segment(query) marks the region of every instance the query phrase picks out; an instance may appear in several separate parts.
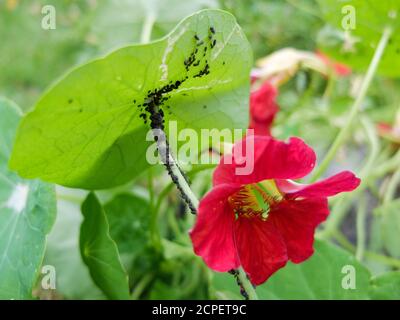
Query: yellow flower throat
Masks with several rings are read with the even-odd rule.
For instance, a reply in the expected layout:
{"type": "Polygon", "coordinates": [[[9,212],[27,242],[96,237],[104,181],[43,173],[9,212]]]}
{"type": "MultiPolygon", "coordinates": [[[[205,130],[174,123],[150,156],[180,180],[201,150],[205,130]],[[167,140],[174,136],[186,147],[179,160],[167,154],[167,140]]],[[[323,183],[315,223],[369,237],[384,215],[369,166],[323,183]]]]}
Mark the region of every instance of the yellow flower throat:
{"type": "Polygon", "coordinates": [[[241,217],[251,218],[254,217],[260,217],[263,221],[267,219],[272,206],[283,199],[283,196],[277,187],[274,180],[267,180],[260,182],[243,186],[238,192],[229,197],[228,201],[235,214],[236,218],[241,217]]]}

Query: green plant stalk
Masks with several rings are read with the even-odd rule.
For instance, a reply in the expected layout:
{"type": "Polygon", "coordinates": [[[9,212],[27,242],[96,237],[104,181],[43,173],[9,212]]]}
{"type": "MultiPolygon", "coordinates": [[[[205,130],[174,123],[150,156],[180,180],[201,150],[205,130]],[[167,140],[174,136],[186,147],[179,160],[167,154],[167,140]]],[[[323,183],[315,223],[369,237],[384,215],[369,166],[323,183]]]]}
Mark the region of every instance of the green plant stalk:
{"type": "Polygon", "coordinates": [[[365,253],[365,257],[369,258],[387,265],[390,266],[400,269],[400,260],[390,257],[384,255],[378,254],[374,252],[366,251],[365,253]]]}
{"type": "Polygon", "coordinates": [[[74,203],[75,204],[81,205],[84,198],[78,196],[72,195],[61,194],[57,193],[57,200],[62,200],[74,203]]]}
{"type": "Polygon", "coordinates": [[[367,160],[360,173],[360,178],[364,179],[369,176],[372,169],[380,154],[380,150],[381,148],[378,136],[375,127],[374,123],[367,117],[361,117],[361,123],[366,135],[368,142],[370,146],[370,151],[369,156],[367,160]]]}
{"type": "Polygon", "coordinates": [[[186,179],[177,165],[175,160],[169,152],[166,156],[167,156],[169,160],[168,161],[171,171],[173,174],[177,179],[178,180],[174,183],[179,186],[181,190],[180,191],[185,194],[187,198],[190,202],[196,209],[199,205],[199,201],[191,189],[186,179]]]}
{"type": "MultiPolygon", "coordinates": [[[[157,146],[162,161],[165,165],[174,183],[177,187],[181,194],[182,198],[190,208],[192,212],[197,209],[199,206],[199,201],[191,189],[187,181],[172,155],[168,146],[168,143],[166,139],[165,133],[161,134],[163,135],[157,137],[157,146]]],[[[238,274],[241,284],[243,288],[246,292],[249,299],[258,299],[256,292],[251,283],[242,269],[238,269],[238,274]]]]}
{"type": "Polygon", "coordinates": [[[327,239],[334,235],[334,234],[341,223],[346,216],[346,211],[351,206],[352,200],[368,187],[370,182],[381,177],[389,172],[393,170],[400,165],[400,149],[397,155],[380,166],[372,173],[364,179],[362,179],[363,183],[359,187],[358,189],[354,191],[350,194],[346,194],[338,198],[333,208],[329,219],[326,223],[324,228],[325,229],[318,233],[321,238],[327,239]]]}
{"type": "MultiPolygon", "coordinates": [[[[154,187],[153,180],[153,171],[151,167],[148,170],[148,184],[149,194],[150,210],[152,214],[150,225],[151,238],[155,247],[160,250],[161,248],[161,239],[157,223],[158,219],[158,209],[157,207],[158,203],[155,203],[154,187]]],[[[152,12],[148,12],[146,16],[144,21],[140,39],[140,42],[144,44],[151,41],[151,35],[155,21],[156,17],[152,12]]]]}
{"type": "Polygon", "coordinates": [[[155,15],[151,12],[150,12],[146,15],[142,30],[140,40],[141,43],[146,43],[150,42],[151,38],[151,35],[154,24],[156,20],[156,19],[155,15]]]}
{"type": "Polygon", "coordinates": [[[399,167],[395,172],[391,178],[387,187],[383,201],[385,204],[390,202],[394,199],[396,192],[398,185],[399,187],[400,179],[400,165],[399,167]]]}
{"type": "Polygon", "coordinates": [[[367,204],[367,200],[365,195],[364,193],[361,197],[357,212],[356,224],[357,234],[357,236],[356,259],[361,262],[363,259],[365,250],[366,240],[366,224],[367,204]]]}
{"type": "Polygon", "coordinates": [[[386,162],[380,166],[364,179],[362,178],[363,182],[357,190],[350,194],[346,194],[337,200],[330,216],[330,218],[327,222],[324,230],[319,233],[319,236],[326,239],[332,236],[339,226],[346,215],[346,211],[349,207],[352,202],[352,199],[358,195],[367,187],[369,183],[375,179],[379,178],[384,175],[400,166],[400,149],[397,154],[386,162]]]}
{"type": "Polygon", "coordinates": [[[380,40],[370,64],[360,90],[350,110],[350,113],[344,126],[340,131],[326,155],[324,159],[319,166],[310,180],[311,182],[315,182],[326,170],[335,156],[340,147],[342,146],[350,132],[353,123],[360,109],[378,66],[383,54],[389,39],[392,33],[392,28],[386,27],[383,32],[380,40]]]}
{"type": "Polygon", "coordinates": [[[322,100],[324,104],[324,107],[328,106],[329,100],[335,87],[335,85],[336,77],[333,70],[333,67],[330,67],[329,70],[328,78],[327,83],[325,90],[323,94],[322,100]]]}
{"type": "Polygon", "coordinates": [[[151,167],[148,170],[148,178],[149,200],[149,205],[151,214],[150,225],[150,232],[152,241],[154,246],[159,250],[161,250],[161,239],[160,234],[157,223],[158,219],[158,213],[155,209],[155,197],[154,192],[153,175],[153,171],[151,167]]]}
{"type": "Polygon", "coordinates": [[[198,285],[201,279],[202,270],[195,264],[191,265],[193,266],[191,275],[187,280],[182,286],[183,287],[181,292],[182,296],[188,296],[192,293],[195,292],[198,285]]]}
{"type": "Polygon", "coordinates": [[[394,156],[375,169],[371,174],[372,179],[373,178],[380,177],[386,174],[391,171],[395,170],[396,169],[400,166],[400,149],[394,156]]]}
{"type": "MultiPolygon", "coordinates": [[[[325,224],[325,228],[320,235],[327,238],[331,236],[334,231],[338,228],[348,212],[348,210],[354,198],[365,190],[371,180],[371,176],[370,176],[372,168],[379,154],[380,146],[374,125],[368,118],[362,116],[361,122],[366,134],[366,136],[370,145],[370,153],[368,158],[360,173],[361,185],[356,190],[349,194],[345,194],[335,199],[337,199],[328,220],[325,224]]],[[[384,174],[386,171],[380,171],[384,174]]]]}
{"type": "Polygon", "coordinates": [[[168,225],[172,231],[175,236],[175,241],[178,241],[182,239],[183,237],[182,231],[181,231],[178,223],[175,216],[175,211],[171,210],[167,210],[167,219],[168,225]]]}
{"type": "Polygon", "coordinates": [[[164,199],[165,198],[166,198],[174,186],[175,185],[171,182],[159,193],[158,197],[154,210],[156,215],[158,216],[162,203],[164,199]]]}
{"type": "MultiPolygon", "coordinates": [[[[161,207],[163,201],[165,197],[169,194],[171,190],[174,186],[173,182],[170,182],[159,194],[157,198],[158,198],[154,209],[157,214],[158,214],[161,207]]],[[[200,165],[188,172],[187,171],[187,176],[191,178],[197,174],[199,172],[206,170],[214,169],[217,166],[213,164],[208,164],[204,165],[200,165]]]]}
{"type": "Polygon", "coordinates": [[[333,236],[340,246],[341,246],[345,249],[354,254],[356,250],[353,244],[345,237],[343,233],[339,231],[335,231],[333,234],[333,236]]]}
{"type": "Polygon", "coordinates": [[[237,269],[238,273],[238,278],[243,288],[246,292],[248,296],[249,300],[257,300],[259,299],[257,294],[253,286],[249,280],[247,276],[242,267],[240,267],[237,269]]]}
{"type": "MultiPolygon", "coordinates": [[[[177,177],[179,186],[181,190],[190,200],[193,205],[198,209],[199,202],[196,196],[195,196],[186,180],[177,166],[173,166],[172,170],[174,175],[177,177]]],[[[253,286],[247,277],[247,276],[241,266],[238,270],[238,277],[243,288],[246,292],[250,300],[258,300],[257,294],[253,286]]],[[[169,154],[170,160],[173,157],[169,154]]]]}
{"type": "Polygon", "coordinates": [[[134,290],[131,295],[131,299],[134,300],[140,299],[139,298],[148,285],[154,278],[154,274],[150,273],[143,276],[143,277],[140,281],[136,286],[134,290]]]}

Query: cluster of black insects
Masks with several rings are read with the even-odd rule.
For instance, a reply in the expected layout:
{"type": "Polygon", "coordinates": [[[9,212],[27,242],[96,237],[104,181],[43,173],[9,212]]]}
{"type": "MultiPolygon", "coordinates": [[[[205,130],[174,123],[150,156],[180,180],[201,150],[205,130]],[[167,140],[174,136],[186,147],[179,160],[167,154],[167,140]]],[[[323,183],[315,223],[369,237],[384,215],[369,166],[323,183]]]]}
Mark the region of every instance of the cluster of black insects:
{"type": "Polygon", "coordinates": [[[236,282],[240,289],[240,293],[247,301],[249,298],[249,297],[241,282],[239,278],[239,272],[237,270],[233,269],[227,272],[233,275],[236,281],[236,282]]]}
{"type": "MultiPolygon", "coordinates": [[[[212,50],[216,44],[216,39],[214,39],[215,31],[214,27],[210,27],[208,37],[202,41],[196,33],[194,36],[195,44],[194,48],[189,57],[184,60],[184,64],[186,71],[186,76],[178,80],[172,81],[160,88],[148,91],[143,103],[137,106],[141,112],[140,116],[146,124],[149,119],[151,129],[160,129],[163,133],[164,129],[164,114],[163,107],[165,103],[170,97],[169,92],[177,89],[189,78],[188,73],[193,68],[201,68],[191,77],[199,78],[209,74],[210,69],[206,55],[208,50],[212,50]],[[200,65],[203,60],[205,60],[201,67],[200,65]]],[[[180,185],[177,177],[173,171],[172,166],[176,166],[184,178],[189,182],[184,174],[177,164],[170,163],[175,160],[170,158],[169,145],[164,133],[160,136],[154,134],[154,139],[157,143],[160,156],[172,180],[180,192],[183,200],[189,206],[190,210],[194,215],[198,212],[195,207],[180,185]]],[[[136,99],[132,102],[136,105],[136,99]]],[[[169,105],[165,107],[169,110],[169,105]]]]}
{"type": "MultiPolygon", "coordinates": [[[[184,64],[187,72],[193,65],[194,67],[199,66],[201,57],[205,57],[209,48],[210,50],[214,48],[216,44],[216,39],[214,39],[215,31],[214,27],[210,27],[209,31],[208,40],[208,44],[204,45],[205,41],[201,39],[196,35],[194,37],[196,41],[196,46],[187,59],[184,60],[184,64]],[[202,50],[202,54],[200,51],[200,59],[199,56],[199,49],[202,50]]],[[[205,58],[204,66],[198,73],[193,76],[194,78],[201,77],[210,73],[209,67],[208,60],[205,58]]]]}
{"type": "MultiPolygon", "coordinates": [[[[212,50],[216,44],[216,39],[214,38],[215,32],[214,26],[209,28],[209,33],[206,39],[202,39],[196,34],[194,35],[195,45],[193,50],[183,63],[187,72],[186,76],[176,81],[171,81],[167,84],[159,88],[153,90],[149,90],[143,104],[139,104],[138,107],[141,111],[140,116],[144,121],[145,125],[149,120],[151,129],[164,129],[164,112],[162,108],[166,102],[170,97],[168,94],[172,91],[177,89],[189,78],[187,74],[193,68],[198,67],[202,64],[201,69],[192,76],[194,78],[199,78],[209,74],[210,72],[210,67],[206,55],[208,50],[212,50]]],[[[169,105],[165,107],[169,110],[169,105]]],[[[132,102],[136,103],[136,99],[132,102]]]]}
{"type": "MultiPolygon", "coordinates": [[[[151,129],[164,129],[164,113],[161,107],[165,101],[169,99],[168,93],[174,90],[179,88],[182,83],[189,77],[187,75],[184,80],[178,80],[174,82],[170,82],[164,86],[159,89],[149,90],[146,98],[142,105],[137,106],[142,109],[141,110],[140,116],[146,124],[149,117],[150,122],[151,129]]],[[[169,106],[166,107],[169,108],[169,106]]]]}

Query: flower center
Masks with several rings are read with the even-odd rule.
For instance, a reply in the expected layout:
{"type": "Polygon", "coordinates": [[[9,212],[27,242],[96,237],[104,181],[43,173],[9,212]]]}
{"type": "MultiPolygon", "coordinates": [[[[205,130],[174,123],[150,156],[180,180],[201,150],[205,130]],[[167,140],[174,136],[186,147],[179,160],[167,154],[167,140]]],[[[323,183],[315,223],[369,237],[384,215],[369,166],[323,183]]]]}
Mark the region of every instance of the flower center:
{"type": "Polygon", "coordinates": [[[228,201],[235,214],[236,218],[243,217],[249,218],[256,217],[266,220],[272,207],[277,203],[282,200],[283,197],[276,185],[275,180],[266,180],[261,182],[243,186],[240,190],[228,198],[228,201]]]}

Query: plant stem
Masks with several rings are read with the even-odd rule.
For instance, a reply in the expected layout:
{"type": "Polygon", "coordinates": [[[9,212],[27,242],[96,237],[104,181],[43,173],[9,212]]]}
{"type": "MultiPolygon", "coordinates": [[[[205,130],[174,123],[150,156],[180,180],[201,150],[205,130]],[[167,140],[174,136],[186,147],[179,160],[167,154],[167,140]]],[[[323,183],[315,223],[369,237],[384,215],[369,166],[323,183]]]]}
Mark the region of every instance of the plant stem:
{"type": "Polygon", "coordinates": [[[140,40],[140,42],[144,44],[150,42],[151,38],[151,35],[155,20],[156,17],[155,16],[152,12],[148,12],[145,18],[145,19],[142,30],[140,40]]]}
{"type": "Polygon", "coordinates": [[[386,174],[391,171],[397,169],[399,166],[400,168],[400,149],[395,155],[378,167],[371,173],[371,177],[375,178],[380,177],[386,174]]]}
{"type": "Polygon", "coordinates": [[[163,151],[160,151],[160,154],[163,159],[163,162],[167,168],[168,172],[172,178],[173,182],[181,193],[183,199],[189,207],[191,209],[192,213],[196,214],[199,203],[197,198],[192,191],[186,178],[178,166],[175,160],[170,152],[167,141],[159,137],[157,143],[158,141],[158,150],[165,150],[162,156],[163,151]]]}
{"type": "Polygon", "coordinates": [[[174,185],[171,181],[160,193],[159,193],[157,201],[154,209],[157,214],[157,216],[159,212],[161,207],[162,202],[164,199],[170,192],[174,185]]]}
{"type": "Polygon", "coordinates": [[[183,236],[178,223],[176,219],[174,210],[170,210],[172,209],[168,210],[167,211],[167,219],[168,225],[172,231],[174,235],[175,240],[181,240],[183,236]]]}
{"type": "Polygon", "coordinates": [[[356,259],[361,262],[363,258],[365,249],[366,239],[366,222],[367,204],[367,200],[364,194],[361,197],[359,205],[357,212],[356,224],[357,232],[357,242],[356,255],[356,259]]]}
{"type": "Polygon", "coordinates": [[[400,179],[400,166],[399,169],[397,169],[391,178],[387,187],[385,195],[383,201],[384,204],[388,203],[394,199],[396,192],[398,185],[399,187],[400,179]]]}
{"type": "MultiPolygon", "coordinates": [[[[189,207],[193,214],[197,214],[197,209],[199,205],[199,201],[192,191],[186,178],[183,173],[178,166],[170,151],[168,143],[164,132],[159,128],[157,134],[155,134],[157,145],[158,150],[162,161],[166,168],[173,182],[181,193],[182,198],[189,207]]],[[[249,299],[258,299],[256,292],[246,275],[242,268],[239,268],[237,271],[238,278],[241,286],[249,299]]]]}
{"type": "Polygon", "coordinates": [[[336,77],[333,70],[333,67],[330,67],[329,70],[328,78],[327,83],[325,90],[323,94],[322,100],[325,108],[326,107],[329,105],[329,100],[331,96],[335,86],[336,77]]]}
{"type": "MultiPolygon", "coordinates": [[[[175,161],[172,167],[173,172],[178,179],[178,182],[177,182],[180,186],[182,190],[182,191],[187,197],[190,201],[191,204],[197,209],[199,205],[199,201],[191,189],[186,179],[183,175],[180,169],[176,166],[175,161]]],[[[171,159],[173,159],[172,157],[171,155],[171,159]]]]}
{"type": "Polygon", "coordinates": [[[133,300],[137,300],[141,295],[146,288],[149,283],[153,280],[154,276],[155,275],[151,273],[143,276],[143,277],[140,281],[136,286],[134,290],[131,295],[131,299],[133,300]]]}
{"type": "Polygon", "coordinates": [[[81,197],[73,195],[61,194],[57,193],[57,200],[62,200],[74,203],[75,204],[81,205],[83,200],[81,197]]]}
{"type": "Polygon", "coordinates": [[[239,267],[237,270],[237,275],[240,282],[240,283],[247,294],[250,301],[251,300],[257,300],[259,299],[257,294],[253,286],[247,277],[247,276],[242,267],[239,267]]]}
{"type": "Polygon", "coordinates": [[[339,231],[335,231],[333,234],[333,237],[337,240],[338,244],[347,250],[352,253],[355,253],[355,249],[352,243],[345,237],[343,233],[339,231]]]}
{"type": "Polygon", "coordinates": [[[372,259],[393,267],[400,269],[400,260],[390,257],[384,255],[378,254],[374,252],[366,251],[365,253],[365,257],[372,259]]]}
{"type": "Polygon", "coordinates": [[[324,159],[319,166],[312,177],[310,182],[315,182],[326,170],[335,156],[338,150],[343,144],[349,133],[352,125],[357,115],[361,108],[362,103],[365,97],[372,80],[382,56],[391,34],[392,34],[392,28],[386,27],[383,32],[380,40],[370,64],[360,90],[350,110],[350,113],[344,126],[340,131],[326,155],[324,159]]]}
{"type": "Polygon", "coordinates": [[[149,201],[149,205],[151,214],[150,225],[150,229],[151,237],[153,244],[157,249],[161,249],[161,240],[159,231],[158,226],[158,212],[155,208],[155,202],[154,204],[155,197],[154,192],[153,175],[153,171],[151,166],[148,170],[148,179],[149,201]]]}
{"type": "Polygon", "coordinates": [[[331,236],[334,231],[338,228],[343,220],[346,216],[354,198],[365,190],[371,180],[371,171],[379,154],[380,146],[374,125],[368,118],[362,116],[361,122],[365,131],[370,147],[369,157],[360,172],[361,184],[356,190],[349,194],[345,194],[336,198],[337,200],[325,225],[325,229],[322,231],[321,236],[327,238],[331,236]]]}
{"type": "Polygon", "coordinates": [[[154,205],[154,193],[153,176],[153,171],[151,166],[148,170],[148,177],[147,175],[148,181],[146,182],[148,182],[149,200],[150,205],[153,207],[154,205]]]}

